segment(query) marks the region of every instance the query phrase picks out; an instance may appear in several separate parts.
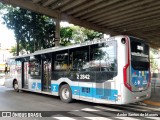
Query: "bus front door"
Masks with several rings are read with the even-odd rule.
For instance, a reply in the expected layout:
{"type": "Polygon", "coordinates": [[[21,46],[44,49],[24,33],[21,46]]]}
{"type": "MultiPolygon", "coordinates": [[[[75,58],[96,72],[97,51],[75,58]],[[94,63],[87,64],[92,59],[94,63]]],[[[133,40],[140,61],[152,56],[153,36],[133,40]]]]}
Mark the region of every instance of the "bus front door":
{"type": "Polygon", "coordinates": [[[22,67],[23,71],[22,69],[23,74],[22,72],[23,80],[22,78],[23,83],[22,81],[23,85],[22,83],[22,88],[27,89],[28,89],[29,73],[28,75],[29,69],[28,65],[29,63],[28,62],[24,62],[22,63],[22,67]]]}
{"type": "Polygon", "coordinates": [[[44,69],[43,76],[43,91],[47,92],[51,92],[51,61],[44,61],[43,68],[44,69]]]}

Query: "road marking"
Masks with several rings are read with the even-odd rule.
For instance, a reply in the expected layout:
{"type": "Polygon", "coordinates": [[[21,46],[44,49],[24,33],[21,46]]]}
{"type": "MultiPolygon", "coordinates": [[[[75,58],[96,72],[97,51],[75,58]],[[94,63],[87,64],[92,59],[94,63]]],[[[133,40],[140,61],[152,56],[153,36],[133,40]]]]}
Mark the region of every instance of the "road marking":
{"type": "Polygon", "coordinates": [[[67,113],[71,114],[82,117],[99,117],[96,115],[84,112],[78,111],[79,112],[75,111],[71,111],[73,112],[69,112],[67,113]]]}
{"type": "Polygon", "coordinates": [[[160,120],[160,117],[145,117],[147,118],[155,120],[160,120]]]}
{"type": "Polygon", "coordinates": [[[124,111],[122,110],[111,108],[99,106],[95,106],[93,107],[105,110],[116,111],[124,111]]]}
{"type": "Polygon", "coordinates": [[[59,114],[55,115],[54,117],[51,117],[59,120],[76,120],[76,119],[69,117],[64,116],[59,114]],[[56,116],[57,116],[57,117],[56,118],[56,116]]]}
{"type": "MultiPolygon", "coordinates": [[[[89,112],[90,112],[90,114],[95,114],[96,113],[99,117],[90,117],[88,116],[83,118],[86,118],[92,120],[111,120],[111,118],[115,118],[117,117],[117,118],[119,119],[123,119],[127,118],[129,120],[140,120],[135,118],[129,117],[118,117],[117,116],[117,112],[116,114],[114,113],[106,112],[99,110],[92,109],[90,108],[83,108],[85,109],[81,109],[89,112]],[[101,116],[107,116],[105,117],[100,117],[101,116]],[[94,113],[91,113],[92,111],[94,113]],[[110,117],[110,118],[106,118],[109,117],[110,117]]],[[[94,107],[102,109],[109,110],[109,109],[99,106],[94,106],[94,107]]],[[[114,111],[118,111],[115,109],[110,109],[110,110],[114,111]]],[[[121,111],[123,110],[118,110],[121,111]]]]}
{"type": "MultiPolygon", "coordinates": [[[[131,110],[137,110],[142,111],[146,111],[148,110],[134,108],[130,108],[126,106],[117,106],[117,109],[113,108],[106,107],[98,106],[93,106],[100,109],[101,109],[113,111],[122,111],[130,109],[131,110]],[[119,109],[121,108],[124,108],[124,110],[119,109]]],[[[139,106],[139,108],[140,108],[140,107],[139,106]]]]}
{"type": "Polygon", "coordinates": [[[139,119],[138,119],[130,117],[113,117],[115,118],[125,120],[141,120],[139,119]]]}
{"type": "MultiPolygon", "coordinates": [[[[126,119],[129,120],[140,120],[132,117],[117,117],[117,113],[115,114],[109,112],[105,112],[97,110],[100,112],[97,112],[93,111],[95,109],[92,109],[93,113],[94,114],[95,113],[99,115],[99,116],[103,116],[101,115],[106,116],[106,117],[95,117],[95,119],[92,117],[83,117],[86,118],[93,120],[109,120],[112,118],[114,119],[114,118],[126,120],[126,119]],[[110,118],[106,118],[108,115],[110,118]],[[98,118],[103,118],[101,119],[98,118]],[[96,118],[97,118],[98,119],[96,119],[96,118]]],[[[94,106],[94,107],[102,109],[109,110],[108,108],[103,107],[99,106],[94,106]]],[[[117,109],[111,109],[110,110],[114,111],[118,111],[117,109]]],[[[120,111],[124,111],[122,110],[118,110],[120,111]]],[[[89,110],[88,107],[87,110],[89,110]]]]}
{"type": "Polygon", "coordinates": [[[89,108],[85,108],[80,110],[87,111],[101,111],[99,110],[89,108]]]}
{"type": "MultiPolygon", "coordinates": [[[[99,118],[101,116],[109,117],[107,116],[112,117],[118,116],[115,114],[110,112],[106,112],[99,110],[92,109],[90,108],[83,108],[85,109],[80,109],[84,111],[90,112],[90,114],[95,114],[93,115],[98,114],[99,118]]],[[[86,116],[89,117],[91,116],[86,116]]]]}
{"type": "Polygon", "coordinates": [[[103,117],[84,117],[84,118],[92,120],[113,120],[108,118],[103,117]]]}
{"type": "Polygon", "coordinates": [[[73,111],[81,111],[79,110],[70,110],[73,111]]]}

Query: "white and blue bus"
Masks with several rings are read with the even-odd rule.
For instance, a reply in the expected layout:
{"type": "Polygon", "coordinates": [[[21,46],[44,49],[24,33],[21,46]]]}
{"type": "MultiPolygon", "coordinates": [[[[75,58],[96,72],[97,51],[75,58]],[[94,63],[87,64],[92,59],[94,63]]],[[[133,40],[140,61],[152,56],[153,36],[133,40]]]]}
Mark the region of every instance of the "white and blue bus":
{"type": "Polygon", "coordinates": [[[58,96],[60,96],[60,99],[64,102],[70,102],[74,99],[88,101],[97,103],[114,104],[125,104],[132,103],[144,100],[149,98],[151,94],[150,77],[149,49],[149,46],[141,39],[129,36],[117,36],[106,39],[100,39],[83,43],[84,44],[73,45],[65,47],[57,47],[40,50],[30,54],[21,56],[18,56],[14,58],[17,63],[21,63],[20,67],[18,67],[16,74],[12,79],[6,79],[6,86],[12,86],[16,91],[20,90],[29,91],[58,96]]]}

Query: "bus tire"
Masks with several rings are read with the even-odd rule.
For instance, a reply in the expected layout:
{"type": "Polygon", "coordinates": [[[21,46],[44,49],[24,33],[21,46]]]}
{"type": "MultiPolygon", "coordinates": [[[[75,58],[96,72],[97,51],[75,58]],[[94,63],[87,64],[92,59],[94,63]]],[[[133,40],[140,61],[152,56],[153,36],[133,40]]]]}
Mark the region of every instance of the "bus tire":
{"type": "Polygon", "coordinates": [[[19,92],[18,83],[18,81],[16,79],[13,83],[13,85],[14,91],[19,92]]]}
{"type": "Polygon", "coordinates": [[[62,85],[60,89],[60,98],[63,102],[68,103],[72,102],[73,98],[72,100],[72,92],[68,84],[64,84],[66,85],[62,85]]]}

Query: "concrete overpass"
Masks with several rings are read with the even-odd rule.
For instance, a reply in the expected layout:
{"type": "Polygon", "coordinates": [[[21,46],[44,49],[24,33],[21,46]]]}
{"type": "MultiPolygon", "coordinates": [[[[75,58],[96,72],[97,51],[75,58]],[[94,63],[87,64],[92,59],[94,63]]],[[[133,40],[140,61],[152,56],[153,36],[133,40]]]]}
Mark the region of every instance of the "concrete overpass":
{"type": "MultiPolygon", "coordinates": [[[[0,0],[0,2],[17,6],[37,12],[43,14],[47,15],[51,17],[56,18],[57,22],[62,21],[67,21],[73,24],[81,26],[101,32],[106,33],[108,33],[112,35],[121,34],[126,34],[131,35],[145,39],[151,46],[156,48],[160,48],[160,1],[158,0],[0,0]]],[[[59,32],[57,32],[56,33],[56,38],[59,39],[59,32]]],[[[57,24],[56,29],[59,31],[59,24],[57,24]]]]}

